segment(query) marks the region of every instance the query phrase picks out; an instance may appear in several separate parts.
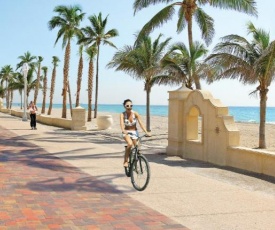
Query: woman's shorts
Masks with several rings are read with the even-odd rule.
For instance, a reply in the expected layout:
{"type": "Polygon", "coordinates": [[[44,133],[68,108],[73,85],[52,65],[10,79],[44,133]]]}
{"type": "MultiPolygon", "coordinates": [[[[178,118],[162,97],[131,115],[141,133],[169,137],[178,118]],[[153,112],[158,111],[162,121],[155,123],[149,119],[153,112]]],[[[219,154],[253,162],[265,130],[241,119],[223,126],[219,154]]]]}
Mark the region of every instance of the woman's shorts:
{"type": "Polygon", "coordinates": [[[131,139],[138,139],[138,135],[139,137],[138,132],[139,131],[127,131],[127,134],[124,134],[123,132],[122,136],[125,137],[127,135],[129,135],[131,139]]]}

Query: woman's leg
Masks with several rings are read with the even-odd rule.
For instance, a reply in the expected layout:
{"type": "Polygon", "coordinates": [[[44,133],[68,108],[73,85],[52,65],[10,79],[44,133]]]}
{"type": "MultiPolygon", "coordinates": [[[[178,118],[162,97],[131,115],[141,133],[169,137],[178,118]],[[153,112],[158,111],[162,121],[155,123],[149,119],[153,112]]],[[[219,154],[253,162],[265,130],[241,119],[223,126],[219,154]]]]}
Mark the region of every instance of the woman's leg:
{"type": "Polygon", "coordinates": [[[30,124],[32,129],[34,126],[34,119],[33,115],[35,114],[30,114],[30,120],[31,118],[30,124]]]}
{"type": "Polygon", "coordinates": [[[36,130],[36,114],[33,114],[33,125],[36,130]]]}
{"type": "Polygon", "coordinates": [[[126,167],[128,166],[128,160],[131,149],[133,145],[133,142],[129,135],[125,135],[125,136],[124,138],[127,144],[127,145],[124,157],[124,161],[123,166],[126,167]]]}
{"type": "Polygon", "coordinates": [[[32,117],[30,113],[30,125],[32,129],[32,117]]]}

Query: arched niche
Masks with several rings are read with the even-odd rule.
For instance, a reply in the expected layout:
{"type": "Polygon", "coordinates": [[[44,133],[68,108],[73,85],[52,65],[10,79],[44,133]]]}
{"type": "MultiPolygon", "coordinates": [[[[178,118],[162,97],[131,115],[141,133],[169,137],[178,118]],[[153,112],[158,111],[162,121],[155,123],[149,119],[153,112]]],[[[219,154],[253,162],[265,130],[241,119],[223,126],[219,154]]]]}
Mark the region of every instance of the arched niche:
{"type": "Polygon", "coordinates": [[[202,127],[203,121],[202,116],[200,110],[197,106],[192,106],[187,114],[186,123],[186,139],[190,141],[193,141],[202,142],[202,135],[203,135],[202,131],[203,131],[202,127]]]}

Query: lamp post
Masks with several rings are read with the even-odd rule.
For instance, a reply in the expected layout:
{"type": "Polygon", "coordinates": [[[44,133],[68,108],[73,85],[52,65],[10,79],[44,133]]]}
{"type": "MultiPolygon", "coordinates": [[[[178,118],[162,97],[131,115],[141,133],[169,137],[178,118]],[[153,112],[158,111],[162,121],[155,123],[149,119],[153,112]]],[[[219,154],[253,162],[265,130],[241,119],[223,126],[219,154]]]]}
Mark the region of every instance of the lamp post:
{"type": "Polygon", "coordinates": [[[27,119],[28,121],[26,112],[27,98],[27,76],[29,68],[28,64],[26,63],[24,63],[22,67],[22,70],[24,78],[24,112],[22,117],[22,121],[27,121],[27,119]]]}

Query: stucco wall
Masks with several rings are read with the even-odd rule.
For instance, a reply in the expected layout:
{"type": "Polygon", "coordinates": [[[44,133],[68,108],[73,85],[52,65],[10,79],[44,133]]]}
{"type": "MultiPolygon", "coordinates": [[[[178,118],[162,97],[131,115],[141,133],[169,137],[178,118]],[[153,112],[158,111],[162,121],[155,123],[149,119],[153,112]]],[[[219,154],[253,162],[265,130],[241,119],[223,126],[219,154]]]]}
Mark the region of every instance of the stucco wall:
{"type": "Polygon", "coordinates": [[[259,173],[275,176],[275,154],[270,152],[250,149],[240,147],[240,134],[233,117],[229,115],[227,106],[223,105],[220,100],[214,99],[212,95],[209,91],[199,90],[195,90],[191,91],[183,86],[178,90],[169,92],[169,104],[168,127],[168,139],[167,154],[198,160],[204,161],[224,166],[229,166],[259,173]]]}

